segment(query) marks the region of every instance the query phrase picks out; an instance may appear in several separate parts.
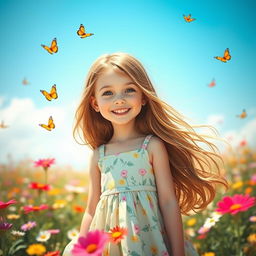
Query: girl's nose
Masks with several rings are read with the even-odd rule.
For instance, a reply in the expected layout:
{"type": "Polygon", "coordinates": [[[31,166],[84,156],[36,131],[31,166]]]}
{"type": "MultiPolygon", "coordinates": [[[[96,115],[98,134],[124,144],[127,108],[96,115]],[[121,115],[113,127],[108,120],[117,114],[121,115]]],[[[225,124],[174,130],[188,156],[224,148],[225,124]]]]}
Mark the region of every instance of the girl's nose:
{"type": "Polygon", "coordinates": [[[123,94],[119,94],[118,96],[117,94],[114,100],[114,103],[117,104],[121,104],[125,102],[124,95],[123,94]]]}

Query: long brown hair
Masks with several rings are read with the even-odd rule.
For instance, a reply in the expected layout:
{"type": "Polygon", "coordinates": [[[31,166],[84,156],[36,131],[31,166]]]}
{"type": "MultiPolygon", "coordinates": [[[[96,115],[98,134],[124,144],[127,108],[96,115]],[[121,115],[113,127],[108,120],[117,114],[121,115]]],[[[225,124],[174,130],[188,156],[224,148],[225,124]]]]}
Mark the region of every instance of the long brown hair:
{"type": "MultiPolygon", "coordinates": [[[[169,157],[170,166],[174,182],[175,190],[182,214],[187,214],[191,211],[196,212],[205,208],[215,197],[217,185],[224,185],[227,189],[227,183],[225,179],[220,173],[223,162],[216,145],[205,139],[206,136],[197,134],[192,126],[183,120],[185,118],[169,105],[158,98],[151,82],[142,64],[135,58],[125,53],[117,52],[119,53],[106,54],[98,58],[91,67],[86,80],[85,89],[82,96],[81,102],[77,109],[75,117],[75,124],[73,132],[74,139],[78,134],[84,145],[89,145],[93,150],[101,145],[107,143],[111,138],[113,134],[113,128],[111,122],[103,118],[100,113],[95,111],[92,107],[90,103],[91,96],[94,96],[95,83],[104,70],[109,67],[116,68],[126,73],[136,84],[142,91],[147,103],[136,118],[135,125],[138,132],[145,135],[152,134],[160,138],[164,141],[169,157]],[[203,144],[209,147],[208,151],[201,145],[198,144],[203,144]]],[[[215,128],[208,126],[196,126],[199,127],[207,127],[212,130],[215,128]]]]}

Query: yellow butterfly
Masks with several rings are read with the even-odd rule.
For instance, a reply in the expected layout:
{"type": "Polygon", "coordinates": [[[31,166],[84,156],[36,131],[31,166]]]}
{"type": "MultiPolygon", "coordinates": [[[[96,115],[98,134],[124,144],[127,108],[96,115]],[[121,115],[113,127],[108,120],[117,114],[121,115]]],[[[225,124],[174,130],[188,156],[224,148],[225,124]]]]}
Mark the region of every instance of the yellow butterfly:
{"type": "Polygon", "coordinates": [[[2,122],[1,120],[0,128],[6,128],[10,126],[5,125],[3,120],[2,122]]]}
{"type": "Polygon", "coordinates": [[[51,101],[53,99],[57,99],[58,97],[58,96],[56,88],[56,84],[54,84],[51,89],[50,93],[48,93],[48,92],[44,90],[40,90],[40,91],[45,97],[48,101],[51,101]]]}
{"type": "Polygon", "coordinates": [[[224,53],[224,56],[222,57],[217,57],[219,56],[213,57],[223,62],[226,62],[231,59],[231,54],[230,56],[229,48],[227,48],[224,53]]]}
{"type": "Polygon", "coordinates": [[[183,15],[185,21],[187,22],[191,22],[195,20],[195,18],[191,18],[191,14],[190,14],[187,16],[183,15]]]}
{"type": "Polygon", "coordinates": [[[55,128],[55,125],[53,121],[52,116],[50,116],[48,121],[48,125],[42,124],[40,124],[38,125],[44,128],[49,131],[50,131],[55,128]]]}
{"type": "Polygon", "coordinates": [[[242,113],[239,115],[236,116],[242,119],[246,118],[247,116],[247,115],[245,108],[242,113]]]}
{"type": "Polygon", "coordinates": [[[52,40],[51,47],[49,47],[45,45],[41,44],[41,46],[51,54],[56,53],[58,52],[57,39],[55,38],[52,40]]]}
{"type": "Polygon", "coordinates": [[[94,35],[93,33],[87,33],[86,34],[85,29],[83,25],[84,24],[81,24],[79,30],[77,30],[77,34],[82,38],[88,37],[94,35]]]}

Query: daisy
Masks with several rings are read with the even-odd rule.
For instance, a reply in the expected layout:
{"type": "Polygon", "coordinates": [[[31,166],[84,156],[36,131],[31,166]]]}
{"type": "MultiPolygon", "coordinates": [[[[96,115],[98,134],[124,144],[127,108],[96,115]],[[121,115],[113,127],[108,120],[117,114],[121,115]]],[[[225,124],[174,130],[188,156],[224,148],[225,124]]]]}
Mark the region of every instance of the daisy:
{"type": "Polygon", "coordinates": [[[47,231],[40,231],[39,235],[36,237],[36,240],[39,242],[45,242],[49,240],[51,236],[51,233],[47,231]]]}

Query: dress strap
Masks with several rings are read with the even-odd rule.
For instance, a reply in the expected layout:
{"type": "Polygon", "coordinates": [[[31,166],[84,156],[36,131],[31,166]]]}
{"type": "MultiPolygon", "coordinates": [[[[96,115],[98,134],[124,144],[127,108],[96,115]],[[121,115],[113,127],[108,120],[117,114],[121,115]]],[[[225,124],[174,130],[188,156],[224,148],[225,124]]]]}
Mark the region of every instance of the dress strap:
{"type": "Polygon", "coordinates": [[[99,148],[99,150],[100,158],[104,157],[105,146],[103,143],[99,148]]]}
{"type": "Polygon", "coordinates": [[[143,144],[142,144],[141,148],[146,149],[149,142],[149,141],[153,135],[147,135],[145,139],[144,140],[143,144]]]}

